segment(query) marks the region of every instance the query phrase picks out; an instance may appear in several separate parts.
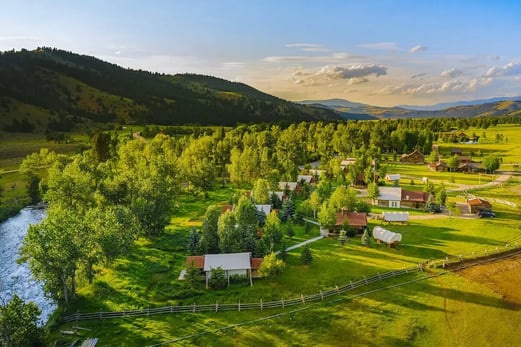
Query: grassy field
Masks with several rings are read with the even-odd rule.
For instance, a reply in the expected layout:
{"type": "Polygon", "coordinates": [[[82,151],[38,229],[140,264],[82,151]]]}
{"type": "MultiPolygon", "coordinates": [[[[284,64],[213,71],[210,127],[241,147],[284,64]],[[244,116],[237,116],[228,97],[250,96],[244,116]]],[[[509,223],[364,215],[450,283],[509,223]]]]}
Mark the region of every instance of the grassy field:
{"type": "MultiPolygon", "coordinates": [[[[117,260],[110,269],[99,269],[100,273],[92,285],[85,285],[79,290],[76,304],[69,312],[92,312],[141,308],[183,304],[254,302],[296,297],[302,294],[310,294],[368,276],[390,270],[412,266],[427,259],[433,259],[499,246],[519,236],[520,215],[507,206],[498,206],[496,219],[467,219],[443,216],[424,220],[411,220],[408,225],[384,225],[388,229],[402,233],[404,239],[398,250],[374,244],[369,248],[360,245],[358,236],[342,247],[335,239],[324,239],[310,245],[314,256],[313,264],[309,267],[300,265],[300,249],[290,251],[285,272],[274,279],[255,279],[253,288],[244,283],[235,283],[227,290],[211,291],[202,288],[196,291],[189,290],[176,278],[184,265],[186,236],[192,227],[199,227],[207,204],[227,202],[232,192],[228,189],[221,189],[211,193],[207,201],[189,196],[184,196],[168,230],[163,236],[152,240],[140,239],[132,253],[125,259],[117,260]]],[[[247,346],[252,345],[268,346],[317,344],[324,346],[346,345],[361,346],[389,345],[394,346],[449,346],[454,341],[460,341],[455,345],[479,345],[483,340],[488,345],[508,346],[515,335],[507,320],[521,325],[521,317],[511,304],[486,286],[455,274],[454,273],[353,299],[342,296],[338,302],[313,305],[301,312],[288,313],[277,319],[253,323],[242,327],[186,340],[179,345],[247,346]],[[483,319],[495,322],[484,329],[475,329],[483,319]]],[[[191,314],[108,321],[79,322],[79,326],[88,328],[107,346],[148,345],[267,316],[284,311],[277,310],[261,312],[191,314]]],[[[296,236],[288,244],[316,236],[319,231],[315,229],[308,235],[304,235],[302,226],[295,228],[296,236]]],[[[381,221],[370,220],[370,229],[381,221]]],[[[384,285],[399,283],[395,278],[384,285]]],[[[59,327],[66,330],[76,323],[59,327]]],[[[366,291],[374,287],[361,289],[366,291]]]]}

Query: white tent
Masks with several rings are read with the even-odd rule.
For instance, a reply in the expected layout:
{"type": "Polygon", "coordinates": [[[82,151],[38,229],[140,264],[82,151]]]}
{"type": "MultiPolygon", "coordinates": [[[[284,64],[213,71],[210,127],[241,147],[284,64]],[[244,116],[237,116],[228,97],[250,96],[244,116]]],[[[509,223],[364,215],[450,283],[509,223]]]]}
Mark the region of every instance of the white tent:
{"type": "Polygon", "coordinates": [[[407,222],[409,218],[409,213],[407,212],[383,212],[382,215],[382,219],[387,222],[407,222]]]}
{"type": "Polygon", "coordinates": [[[395,233],[383,228],[379,226],[377,226],[373,228],[373,237],[377,240],[379,240],[385,243],[390,244],[401,242],[403,236],[399,233],[395,233]]]}

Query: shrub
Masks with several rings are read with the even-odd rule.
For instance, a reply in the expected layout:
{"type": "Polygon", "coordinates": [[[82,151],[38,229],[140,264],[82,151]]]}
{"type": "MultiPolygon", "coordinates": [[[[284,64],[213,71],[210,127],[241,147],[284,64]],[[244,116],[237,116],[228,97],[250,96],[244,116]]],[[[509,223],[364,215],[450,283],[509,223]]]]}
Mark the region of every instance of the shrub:
{"type": "Polygon", "coordinates": [[[219,267],[215,268],[211,268],[211,276],[208,281],[209,287],[213,289],[222,289],[226,287],[227,285],[227,280],[225,272],[222,268],[223,267],[219,267]]]}
{"type": "Polygon", "coordinates": [[[310,249],[307,244],[303,248],[301,255],[301,263],[304,265],[310,265],[312,261],[313,257],[310,249]]]}
{"type": "Polygon", "coordinates": [[[283,260],[277,259],[276,254],[272,252],[264,257],[261,265],[259,269],[259,274],[263,277],[269,277],[274,276],[279,274],[284,270],[285,264],[283,260]]]}

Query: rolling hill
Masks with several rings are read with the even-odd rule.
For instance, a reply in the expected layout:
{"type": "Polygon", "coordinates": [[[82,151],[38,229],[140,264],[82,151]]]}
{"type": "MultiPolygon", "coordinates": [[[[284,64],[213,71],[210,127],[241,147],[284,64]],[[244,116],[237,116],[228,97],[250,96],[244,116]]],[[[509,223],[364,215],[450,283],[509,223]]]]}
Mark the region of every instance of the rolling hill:
{"type": "Polygon", "coordinates": [[[168,75],[124,68],[92,57],[50,48],[40,48],[33,51],[24,50],[0,53],[0,128],[15,131],[19,128],[26,131],[47,129],[49,124],[57,130],[63,130],[75,124],[88,121],[170,125],[175,124],[229,125],[240,123],[265,122],[296,122],[306,120],[323,120],[342,119],[339,115],[330,109],[307,106],[294,103],[269,95],[247,85],[214,77],[191,74],[168,75]]]}
{"type": "Polygon", "coordinates": [[[417,110],[398,107],[382,107],[352,102],[340,99],[318,100],[311,100],[299,101],[299,103],[306,105],[313,105],[317,107],[321,106],[338,112],[341,117],[343,113],[363,115],[369,119],[373,116],[373,119],[388,118],[421,118],[452,117],[459,118],[485,116],[499,116],[509,114],[521,114],[521,100],[516,100],[516,98],[498,98],[498,101],[480,103],[450,107],[439,110],[417,110]]]}

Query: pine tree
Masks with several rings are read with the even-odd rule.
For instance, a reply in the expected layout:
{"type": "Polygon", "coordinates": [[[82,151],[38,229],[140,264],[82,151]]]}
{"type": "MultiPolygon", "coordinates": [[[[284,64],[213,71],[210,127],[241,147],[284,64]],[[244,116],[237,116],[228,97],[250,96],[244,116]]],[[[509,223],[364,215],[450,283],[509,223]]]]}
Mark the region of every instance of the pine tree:
{"type": "Polygon", "coordinates": [[[285,262],[287,259],[288,254],[286,244],[284,240],[281,243],[281,249],[278,255],[279,259],[283,260],[285,262]]]}
{"type": "Polygon", "coordinates": [[[301,263],[304,265],[310,265],[312,261],[313,257],[310,248],[309,249],[308,245],[305,245],[301,253],[301,263]]]}
{"type": "Polygon", "coordinates": [[[196,229],[194,228],[193,227],[189,235],[187,247],[189,254],[193,256],[197,254],[198,252],[199,244],[200,240],[200,236],[196,229]]]}
{"type": "Polygon", "coordinates": [[[370,236],[367,229],[365,229],[363,234],[361,238],[361,244],[365,246],[370,247],[370,245],[371,241],[370,236]]]}
{"type": "Polygon", "coordinates": [[[290,220],[287,224],[287,226],[286,233],[289,238],[292,239],[292,238],[295,234],[292,223],[290,220]]]}

